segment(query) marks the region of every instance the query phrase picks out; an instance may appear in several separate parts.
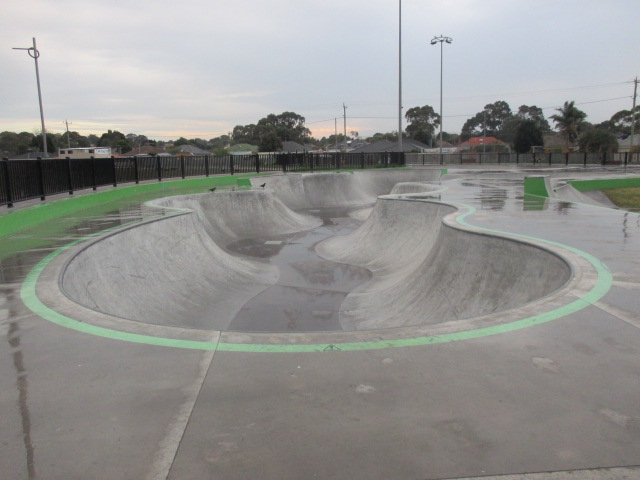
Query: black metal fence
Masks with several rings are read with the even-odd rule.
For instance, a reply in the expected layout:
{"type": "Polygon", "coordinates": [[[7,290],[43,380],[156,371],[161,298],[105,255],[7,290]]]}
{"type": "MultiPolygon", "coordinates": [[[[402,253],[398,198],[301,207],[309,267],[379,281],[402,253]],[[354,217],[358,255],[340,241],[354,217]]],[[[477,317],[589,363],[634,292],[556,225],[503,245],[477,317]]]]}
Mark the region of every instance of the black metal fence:
{"type": "Polygon", "coordinates": [[[171,179],[225,174],[300,171],[378,168],[404,165],[404,153],[292,153],[288,154],[270,154],[207,156],[143,156],[111,158],[10,160],[5,158],[0,163],[0,205],[11,207],[16,202],[39,198],[43,201],[48,196],[67,192],[71,195],[75,191],[103,186],[171,179]]]}
{"type": "Polygon", "coordinates": [[[582,152],[560,153],[538,153],[534,154],[465,152],[459,153],[442,154],[442,159],[439,153],[409,153],[405,154],[406,165],[454,165],[477,164],[493,164],[567,166],[593,166],[598,165],[602,166],[613,165],[640,165],[640,152],[628,153],[586,153],[582,152]]]}

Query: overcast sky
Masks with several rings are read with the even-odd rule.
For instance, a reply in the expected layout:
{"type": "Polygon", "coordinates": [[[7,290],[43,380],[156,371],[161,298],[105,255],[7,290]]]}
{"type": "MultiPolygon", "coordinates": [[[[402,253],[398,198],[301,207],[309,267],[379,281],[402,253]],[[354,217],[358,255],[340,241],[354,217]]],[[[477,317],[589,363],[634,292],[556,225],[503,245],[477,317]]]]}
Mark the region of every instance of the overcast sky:
{"type": "MultiPolygon", "coordinates": [[[[333,134],[337,117],[338,132],[343,130],[343,102],[346,106],[347,129],[366,137],[378,132],[398,131],[398,0],[3,0],[0,9],[0,131],[33,131],[40,128],[34,61],[24,52],[11,47],[29,47],[36,36],[46,126],[49,131],[63,133],[68,119],[71,131],[100,134],[110,129],[166,140],[180,137],[209,139],[230,132],[235,125],[254,123],[268,114],[292,111],[304,116],[315,137],[333,134]]],[[[632,107],[633,79],[640,74],[640,1],[632,0],[402,0],[402,69],[404,110],[427,104],[440,111],[440,46],[430,46],[430,39],[441,34],[453,38],[453,44],[444,46],[444,131],[458,133],[466,120],[497,100],[506,100],[514,112],[523,104],[541,107],[548,118],[565,100],[574,100],[593,124],[609,119],[615,112],[632,107]]]]}

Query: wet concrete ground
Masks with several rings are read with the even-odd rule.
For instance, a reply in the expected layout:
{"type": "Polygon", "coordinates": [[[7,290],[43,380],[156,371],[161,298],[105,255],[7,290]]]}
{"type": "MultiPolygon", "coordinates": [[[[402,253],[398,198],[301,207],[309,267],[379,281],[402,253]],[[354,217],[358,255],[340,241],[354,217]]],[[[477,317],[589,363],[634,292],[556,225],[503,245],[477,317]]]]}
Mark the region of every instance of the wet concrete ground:
{"type": "MultiPolygon", "coordinates": [[[[637,215],[595,207],[523,197],[521,172],[451,171],[441,200],[468,204],[478,210],[467,220],[474,225],[533,236],[575,247],[604,261],[614,277],[613,286],[602,299],[580,311],[548,323],[499,335],[442,344],[365,351],[312,353],[256,353],[184,350],[105,339],[53,325],[27,310],[20,300],[20,286],[31,268],[51,250],[87,233],[149,214],[144,208],[123,205],[100,213],[84,212],[1,241],[0,321],[0,469],[4,478],[86,479],[203,478],[246,479],[250,478],[429,479],[511,474],[520,479],[533,472],[560,472],[554,476],[530,475],[534,478],[640,478],[640,462],[640,222],[637,215]]],[[[276,288],[285,288],[307,279],[315,260],[301,269],[290,263],[290,280],[276,288]]],[[[303,235],[297,253],[302,253],[316,238],[303,235]]],[[[338,272],[344,289],[352,283],[351,272],[338,272]]],[[[312,307],[318,313],[332,310],[324,304],[312,307]]],[[[250,243],[236,248],[255,253],[250,243]]]]}
{"type": "Polygon", "coordinates": [[[280,276],[277,285],[271,286],[245,304],[230,325],[228,330],[250,332],[288,332],[342,331],[338,317],[338,310],[346,295],[359,285],[372,278],[367,269],[332,262],[319,257],[314,250],[315,244],[331,236],[348,234],[358,227],[358,222],[349,217],[349,209],[326,208],[307,210],[302,212],[323,218],[323,225],[310,231],[266,239],[250,239],[237,242],[228,246],[229,251],[260,258],[266,258],[280,270],[280,276]]]}

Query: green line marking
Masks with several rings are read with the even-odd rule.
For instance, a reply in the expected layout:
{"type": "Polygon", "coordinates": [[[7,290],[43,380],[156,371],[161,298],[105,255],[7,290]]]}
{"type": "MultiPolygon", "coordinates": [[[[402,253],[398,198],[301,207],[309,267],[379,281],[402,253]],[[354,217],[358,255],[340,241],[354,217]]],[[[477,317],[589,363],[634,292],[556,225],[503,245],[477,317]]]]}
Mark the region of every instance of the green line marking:
{"type": "Polygon", "coordinates": [[[524,182],[524,193],[527,195],[532,195],[544,197],[549,197],[545,182],[545,177],[541,176],[531,176],[529,177],[525,177],[524,182]]]}
{"type": "Polygon", "coordinates": [[[585,259],[595,268],[598,277],[596,284],[587,294],[568,304],[553,310],[504,324],[471,330],[446,334],[411,338],[325,344],[256,344],[213,342],[185,340],[129,333],[92,325],[70,318],[51,309],[42,303],[36,295],[36,285],[39,277],[46,266],[58,255],[81,242],[106,232],[93,234],[62,247],[50,254],[37,264],[28,275],[21,288],[21,297],[24,304],[37,315],[55,324],[81,332],[110,339],[166,347],[202,350],[217,350],[230,352],[283,353],[326,352],[372,350],[426,345],[468,340],[506,333],[549,322],[576,312],[593,304],[603,297],[610,289],[613,283],[612,275],[606,266],[598,259],[587,253],[572,247],[555,242],[528,236],[473,226],[465,219],[477,210],[465,204],[452,204],[468,211],[456,217],[456,222],[464,226],[496,234],[506,234],[513,237],[536,241],[563,248],[585,259]]]}
{"type": "Polygon", "coordinates": [[[570,180],[569,182],[577,191],[602,190],[616,188],[640,187],[640,177],[633,177],[631,178],[608,178],[602,179],[580,180],[570,180]]]}

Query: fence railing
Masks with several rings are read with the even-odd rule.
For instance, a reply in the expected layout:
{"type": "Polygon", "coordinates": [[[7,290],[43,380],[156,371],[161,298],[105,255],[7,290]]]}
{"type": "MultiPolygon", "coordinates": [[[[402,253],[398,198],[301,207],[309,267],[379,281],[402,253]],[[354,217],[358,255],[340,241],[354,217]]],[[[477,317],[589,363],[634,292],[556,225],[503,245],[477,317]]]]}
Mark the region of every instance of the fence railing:
{"type": "Polygon", "coordinates": [[[405,159],[406,165],[454,165],[477,164],[519,164],[565,166],[571,165],[575,166],[602,165],[640,165],[640,152],[613,153],[615,154],[574,152],[568,153],[529,153],[525,154],[509,153],[490,153],[472,152],[464,153],[443,154],[441,159],[440,153],[405,153],[405,159]]]}
{"type": "Polygon", "coordinates": [[[171,179],[225,174],[274,172],[380,168],[404,165],[404,154],[394,153],[300,153],[211,156],[143,156],[111,158],[10,160],[5,158],[0,163],[0,205],[11,207],[17,202],[38,198],[45,200],[47,196],[68,192],[72,194],[76,191],[104,186],[171,179]]]}

